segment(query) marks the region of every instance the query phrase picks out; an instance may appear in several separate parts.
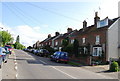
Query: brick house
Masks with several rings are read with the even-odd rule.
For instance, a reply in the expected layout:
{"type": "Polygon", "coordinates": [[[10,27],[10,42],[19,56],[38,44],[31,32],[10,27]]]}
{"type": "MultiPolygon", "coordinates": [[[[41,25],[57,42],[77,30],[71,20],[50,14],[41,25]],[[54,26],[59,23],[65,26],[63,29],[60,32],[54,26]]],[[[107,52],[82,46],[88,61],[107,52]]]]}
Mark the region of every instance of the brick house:
{"type": "Polygon", "coordinates": [[[94,25],[88,26],[87,28],[87,23],[85,20],[83,23],[83,28],[79,30],[75,37],[75,40],[76,38],[79,42],[79,57],[77,57],[73,56],[71,59],[71,60],[75,60],[79,62],[87,65],[91,65],[93,63],[106,63],[108,60],[108,52],[107,47],[108,49],[108,43],[107,38],[108,36],[107,31],[108,33],[108,29],[117,19],[118,18],[112,19],[112,20],[107,17],[105,19],[101,20],[100,21],[100,16],[99,18],[97,13],[96,11],[94,21],[94,25]]]}
{"type": "Polygon", "coordinates": [[[35,49],[39,48],[39,42],[40,44],[39,40],[34,44],[33,45],[34,50],[35,49]]]}
{"type": "MultiPolygon", "coordinates": [[[[48,38],[47,38],[41,42],[39,43],[41,48],[42,47],[48,45],[57,50],[61,49],[62,45],[63,38],[64,39],[68,37],[70,41],[68,42],[72,44],[73,44],[75,38],[76,39],[79,41],[79,53],[78,57],[75,57],[74,54],[69,58],[72,60],[88,65],[90,65],[94,63],[104,63],[108,62],[110,58],[112,55],[115,56],[114,54],[111,54],[109,53],[110,47],[112,43],[109,42],[110,37],[112,41],[112,33],[110,33],[109,28],[110,30],[110,27],[112,32],[114,28],[113,24],[115,24],[115,23],[118,19],[119,18],[110,19],[107,17],[104,19],[100,20],[100,17],[98,17],[98,13],[96,12],[95,11],[94,24],[90,26],[87,26],[87,23],[84,19],[83,24],[83,28],[82,28],[79,30],[72,30],[72,28],[68,28],[67,31],[67,33],[61,34],[58,32],[55,33],[55,36],[51,37],[51,35],[48,35],[48,38]]],[[[117,44],[118,53],[120,54],[120,45],[119,47],[120,43],[118,40],[119,44],[117,44]]],[[[112,42],[114,42],[113,40],[112,42]]],[[[36,44],[35,45],[36,47],[36,44]]]]}
{"type": "Polygon", "coordinates": [[[61,50],[62,46],[62,42],[65,38],[69,37],[69,35],[73,32],[72,28],[68,28],[67,31],[67,33],[61,34],[53,40],[56,41],[54,43],[55,47],[57,50],[61,50]]]}

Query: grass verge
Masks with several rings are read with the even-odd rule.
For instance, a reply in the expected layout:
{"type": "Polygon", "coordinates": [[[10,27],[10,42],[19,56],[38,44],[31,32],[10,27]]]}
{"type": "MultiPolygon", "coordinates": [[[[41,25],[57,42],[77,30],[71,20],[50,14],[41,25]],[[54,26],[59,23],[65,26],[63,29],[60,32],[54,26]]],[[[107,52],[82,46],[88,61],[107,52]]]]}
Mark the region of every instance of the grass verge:
{"type": "Polygon", "coordinates": [[[81,66],[83,65],[75,62],[69,61],[68,64],[74,66],[81,66]]]}

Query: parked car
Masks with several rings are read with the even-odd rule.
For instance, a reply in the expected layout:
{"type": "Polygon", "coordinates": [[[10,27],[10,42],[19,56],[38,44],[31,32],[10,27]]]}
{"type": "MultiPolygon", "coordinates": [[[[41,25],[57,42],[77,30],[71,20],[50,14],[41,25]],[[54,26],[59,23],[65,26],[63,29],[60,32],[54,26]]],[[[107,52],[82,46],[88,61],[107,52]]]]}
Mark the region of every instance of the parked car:
{"type": "Polygon", "coordinates": [[[39,55],[40,54],[40,50],[36,50],[36,55],[39,55]]]}
{"type": "Polygon", "coordinates": [[[11,55],[12,53],[12,47],[9,45],[5,45],[5,47],[7,47],[10,53],[11,55]]]}
{"type": "Polygon", "coordinates": [[[36,48],[35,50],[34,48],[33,53],[36,54],[37,52],[36,48]]]}
{"type": "Polygon", "coordinates": [[[40,49],[40,52],[37,54],[40,56],[45,57],[43,56],[48,57],[49,53],[49,51],[45,49],[40,49]]]}
{"type": "Polygon", "coordinates": [[[56,52],[52,55],[50,57],[51,61],[61,62],[68,63],[69,59],[68,57],[68,53],[66,52],[62,52],[58,51],[56,52]]]}
{"type": "Polygon", "coordinates": [[[6,63],[7,61],[7,55],[9,52],[10,51],[6,51],[6,49],[2,47],[0,47],[0,69],[2,65],[2,62],[6,63]]]}

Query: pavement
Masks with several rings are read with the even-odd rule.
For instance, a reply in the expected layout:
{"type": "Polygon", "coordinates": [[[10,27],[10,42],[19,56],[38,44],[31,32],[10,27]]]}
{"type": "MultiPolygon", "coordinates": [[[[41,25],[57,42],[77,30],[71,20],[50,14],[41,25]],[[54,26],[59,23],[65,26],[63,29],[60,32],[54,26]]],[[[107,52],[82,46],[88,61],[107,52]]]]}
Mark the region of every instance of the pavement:
{"type": "Polygon", "coordinates": [[[0,68],[0,81],[2,80],[2,70],[0,68]]]}
{"type": "Polygon", "coordinates": [[[109,65],[100,65],[96,66],[84,66],[80,68],[83,68],[92,72],[98,73],[103,75],[108,76],[114,79],[118,79],[118,72],[111,72],[107,71],[109,70],[109,65]]]}
{"type": "Polygon", "coordinates": [[[15,54],[14,53],[10,55],[9,54],[8,62],[3,64],[2,71],[2,79],[16,79],[16,75],[15,64],[15,54]]]}
{"type": "Polygon", "coordinates": [[[19,50],[15,50],[15,54],[10,55],[9,60],[8,58],[8,63],[4,64],[2,70],[2,78],[5,79],[118,79],[118,74],[117,72],[113,72],[109,73],[110,72],[104,72],[109,69],[108,65],[100,66],[85,66],[79,67],[71,66],[67,64],[62,63],[58,63],[50,61],[50,59],[48,58],[40,57],[33,54],[29,53],[19,50]]]}

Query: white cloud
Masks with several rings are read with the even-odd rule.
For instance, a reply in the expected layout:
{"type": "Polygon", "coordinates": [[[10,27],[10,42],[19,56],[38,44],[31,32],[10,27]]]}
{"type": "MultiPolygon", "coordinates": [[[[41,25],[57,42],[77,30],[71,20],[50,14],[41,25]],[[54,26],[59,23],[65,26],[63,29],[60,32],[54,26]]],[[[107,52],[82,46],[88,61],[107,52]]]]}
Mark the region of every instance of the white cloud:
{"type": "Polygon", "coordinates": [[[41,41],[45,39],[47,35],[40,32],[40,27],[31,27],[27,25],[23,25],[15,27],[9,27],[0,23],[0,27],[4,27],[3,31],[4,30],[8,30],[13,36],[16,41],[17,34],[18,35],[20,36],[20,42],[26,46],[32,45],[31,46],[37,41],[40,40],[41,41]]]}
{"type": "Polygon", "coordinates": [[[100,14],[102,18],[105,18],[107,15],[109,18],[113,18],[118,17],[118,3],[120,0],[101,0],[100,9],[101,7],[100,14]]]}
{"type": "Polygon", "coordinates": [[[45,24],[41,26],[44,27],[46,28],[49,27],[47,24],[45,24]]]}

